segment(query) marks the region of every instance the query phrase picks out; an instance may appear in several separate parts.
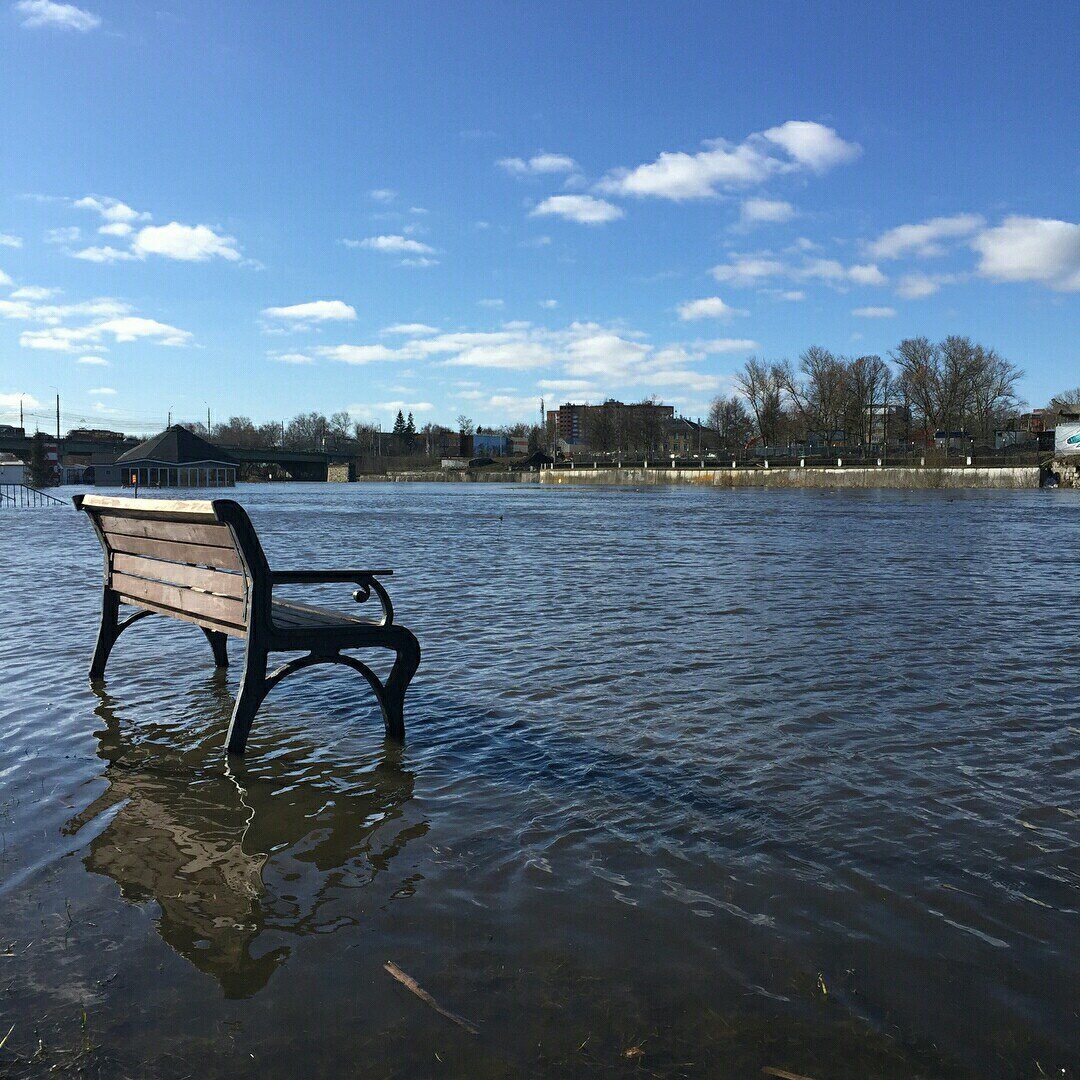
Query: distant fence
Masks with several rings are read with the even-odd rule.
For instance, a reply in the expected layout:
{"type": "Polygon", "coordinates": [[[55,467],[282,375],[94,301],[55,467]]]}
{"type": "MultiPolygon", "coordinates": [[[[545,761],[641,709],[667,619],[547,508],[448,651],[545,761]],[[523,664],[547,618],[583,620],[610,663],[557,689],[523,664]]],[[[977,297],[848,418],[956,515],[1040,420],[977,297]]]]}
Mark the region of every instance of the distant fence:
{"type": "Polygon", "coordinates": [[[23,484],[0,484],[0,509],[23,508],[57,505],[69,505],[65,500],[59,499],[39,490],[23,484]]]}

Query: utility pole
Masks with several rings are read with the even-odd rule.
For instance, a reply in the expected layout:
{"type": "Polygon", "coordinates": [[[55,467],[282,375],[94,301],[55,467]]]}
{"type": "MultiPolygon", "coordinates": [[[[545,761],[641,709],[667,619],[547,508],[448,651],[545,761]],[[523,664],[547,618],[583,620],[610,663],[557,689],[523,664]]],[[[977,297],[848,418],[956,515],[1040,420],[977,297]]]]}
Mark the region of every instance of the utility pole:
{"type": "Polygon", "coordinates": [[[19,406],[19,424],[20,428],[24,428],[23,403],[23,399],[24,398],[20,397],[19,406]]]}
{"type": "Polygon", "coordinates": [[[207,410],[207,430],[208,440],[211,436],[211,417],[210,408],[208,405],[207,410]]]}
{"type": "Polygon", "coordinates": [[[56,398],[56,437],[59,442],[60,439],[60,397],[58,392],[56,398]]]}

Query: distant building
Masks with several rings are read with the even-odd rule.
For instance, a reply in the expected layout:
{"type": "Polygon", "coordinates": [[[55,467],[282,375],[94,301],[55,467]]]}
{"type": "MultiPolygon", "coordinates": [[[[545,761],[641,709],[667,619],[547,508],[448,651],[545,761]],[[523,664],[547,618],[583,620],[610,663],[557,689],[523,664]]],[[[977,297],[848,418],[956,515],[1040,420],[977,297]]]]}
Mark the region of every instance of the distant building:
{"type": "Polygon", "coordinates": [[[892,444],[908,441],[911,424],[911,412],[907,406],[897,403],[876,403],[868,407],[870,418],[870,442],[879,445],[883,443],[892,444]]]}
{"type": "Polygon", "coordinates": [[[120,471],[120,480],[123,487],[178,488],[235,487],[238,467],[237,462],[221,449],[182,426],[174,424],[163,432],[123,453],[115,462],[120,471]]]}
{"type": "Polygon", "coordinates": [[[555,434],[561,446],[572,450],[589,448],[590,433],[595,429],[597,413],[607,413],[614,429],[621,432],[647,428],[657,430],[666,422],[675,419],[675,406],[646,402],[625,404],[614,399],[598,405],[566,403],[558,408],[547,412],[547,425],[549,434],[555,434]]]}
{"type": "Polygon", "coordinates": [[[0,484],[27,484],[28,467],[25,463],[8,455],[4,455],[5,460],[0,460],[0,484]]]}
{"type": "Polygon", "coordinates": [[[1038,434],[1053,428],[1055,420],[1055,411],[1050,409],[1040,408],[1021,415],[1019,422],[1020,429],[1034,434],[1038,434]]]}
{"type": "Polygon", "coordinates": [[[701,455],[716,449],[719,441],[716,431],[686,417],[675,417],[664,422],[662,440],[664,453],[681,457],[687,457],[701,455]]]}

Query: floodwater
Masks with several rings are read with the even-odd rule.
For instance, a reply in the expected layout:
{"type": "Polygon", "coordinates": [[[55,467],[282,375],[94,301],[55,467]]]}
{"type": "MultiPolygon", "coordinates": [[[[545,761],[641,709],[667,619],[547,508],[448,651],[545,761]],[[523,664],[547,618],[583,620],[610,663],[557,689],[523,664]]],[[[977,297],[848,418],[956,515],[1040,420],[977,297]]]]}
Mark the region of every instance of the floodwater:
{"type": "MultiPolygon", "coordinates": [[[[406,744],[388,744],[368,685],[347,668],[321,668],[287,679],[259,712],[243,766],[228,767],[221,750],[242,653],[232,641],[229,675],[215,678],[210,650],[197,628],[151,617],[120,639],[102,692],[86,681],[100,598],[101,555],[86,519],[65,508],[2,512],[0,608],[0,1022],[0,1074],[123,1077],[758,1077],[766,1067],[812,1078],[1077,1076],[1077,948],[1080,492],[793,492],[358,484],[238,487],[275,568],[389,565],[398,620],[418,634],[425,656],[406,702],[406,744]],[[481,1032],[474,1037],[414,996],[383,969],[390,960],[481,1032]]],[[[316,589],[315,601],[354,607],[344,586],[316,589]]]]}

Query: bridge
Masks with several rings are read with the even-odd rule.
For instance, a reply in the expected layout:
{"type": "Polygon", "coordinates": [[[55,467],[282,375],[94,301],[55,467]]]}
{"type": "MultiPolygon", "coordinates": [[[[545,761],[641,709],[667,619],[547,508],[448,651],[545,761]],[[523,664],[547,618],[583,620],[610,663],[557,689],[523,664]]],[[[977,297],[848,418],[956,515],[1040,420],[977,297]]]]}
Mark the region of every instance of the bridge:
{"type": "MultiPolygon", "coordinates": [[[[326,481],[329,463],[350,461],[357,456],[357,451],[344,449],[323,451],[283,449],[275,447],[257,448],[242,448],[221,444],[217,444],[239,463],[254,468],[267,468],[276,479],[315,481],[326,481]]],[[[118,456],[143,441],[132,436],[121,441],[94,439],[76,435],[57,439],[47,436],[48,444],[57,444],[61,460],[70,455],[85,457],[88,463],[92,455],[118,456]]],[[[0,452],[12,453],[24,461],[28,460],[33,437],[0,433],[0,452]]]]}

